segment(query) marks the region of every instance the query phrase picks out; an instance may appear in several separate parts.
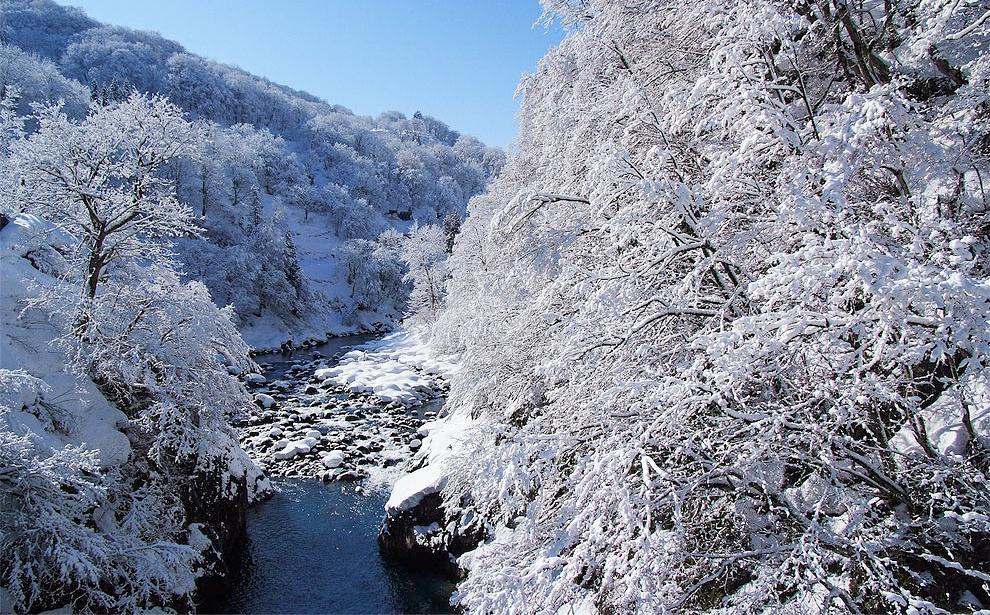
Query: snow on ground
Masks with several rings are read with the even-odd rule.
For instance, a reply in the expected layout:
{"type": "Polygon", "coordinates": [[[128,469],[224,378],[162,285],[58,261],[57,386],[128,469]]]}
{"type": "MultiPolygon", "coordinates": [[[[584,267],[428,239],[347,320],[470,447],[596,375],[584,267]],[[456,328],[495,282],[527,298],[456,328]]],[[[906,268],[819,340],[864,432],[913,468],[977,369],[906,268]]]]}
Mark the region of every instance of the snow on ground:
{"type": "MultiPolygon", "coordinates": [[[[32,285],[48,285],[54,279],[34,269],[24,255],[31,254],[38,259],[47,244],[67,241],[53,226],[32,215],[20,214],[0,232],[0,268],[3,272],[3,282],[0,286],[0,370],[17,370],[44,381],[51,389],[44,397],[56,410],[68,434],[49,429],[38,416],[25,411],[14,411],[0,414],[0,418],[16,434],[34,433],[40,450],[61,448],[67,445],[82,446],[99,451],[101,463],[106,466],[119,465],[127,460],[131,444],[117,426],[126,422],[126,416],[103,396],[89,379],[68,371],[66,367],[67,356],[52,344],[59,332],[38,309],[25,309],[25,298],[36,295],[31,290],[32,285]]],[[[0,391],[0,403],[17,407],[16,391],[0,391]]]]}
{"type": "MultiPolygon", "coordinates": [[[[307,219],[299,208],[278,205],[271,197],[266,195],[264,207],[266,217],[273,217],[276,206],[280,208],[297,250],[298,259],[308,290],[316,296],[315,305],[302,316],[287,322],[269,313],[249,316],[240,329],[242,337],[257,352],[275,351],[284,341],[325,340],[329,337],[373,331],[387,330],[394,322],[396,315],[367,312],[353,313],[354,308],[346,273],[342,271],[337,255],[342,242],[332,230],[332,226],[327,216],[312,212],[307,219]]],[[[409,223],[389,219],[388,224],[404,232],[409,223]]],[[[383,218],[380,223],[386,225],[383,218]]]]}
{"type": "Polygon", "coordinates": [[[452,374],[456,369],[456,364],[451,357],[436,357],[430,350],[425,340],[425,333],[418,331],[402,331],[363,345],[345,354],[336,366],[319,370],[315,374],[318,379],[345,387],[352,392],[370,392],[388,402],[398,402],[406,406],[420,405],[430,397],[438,379],[452,374]]]}

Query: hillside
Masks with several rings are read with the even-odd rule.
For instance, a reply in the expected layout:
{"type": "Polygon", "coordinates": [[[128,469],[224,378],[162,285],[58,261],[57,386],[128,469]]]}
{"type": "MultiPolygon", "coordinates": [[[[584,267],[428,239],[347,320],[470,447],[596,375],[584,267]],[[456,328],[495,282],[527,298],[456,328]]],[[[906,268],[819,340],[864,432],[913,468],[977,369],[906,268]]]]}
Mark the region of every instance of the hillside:
{"type": "Polygon", "coordinates": [[[407,232],[411,224],[439,224],[449,215],[464,217],[467,203],[501,167],[504,155],[426,115],[390,112],[372,119],[189,52],[156,34],[101,24],[74,9],[45,0],[4,0],[0,5],[0,93],[17,91],[16,106],[21,115],[30,114],[32,104],[62,101],[69,117],[81,117],[91,101],[106,103],[124,99],[131,91],[163,95],[182,109],[200,133],[197,145],[167,168],[178,199],[197,213],[205,233],[178,242],[177,253],[189,275],[204,282],[220,305],[233,304],[248,341],[257,346],[276,346],[284,340],[394,326],[401,317],[408,287],[402,280],[401,264],[368,246],[387,228],[407,232]],[[352,270],[357,263],[372,269],[370,273],[352,270]]]}

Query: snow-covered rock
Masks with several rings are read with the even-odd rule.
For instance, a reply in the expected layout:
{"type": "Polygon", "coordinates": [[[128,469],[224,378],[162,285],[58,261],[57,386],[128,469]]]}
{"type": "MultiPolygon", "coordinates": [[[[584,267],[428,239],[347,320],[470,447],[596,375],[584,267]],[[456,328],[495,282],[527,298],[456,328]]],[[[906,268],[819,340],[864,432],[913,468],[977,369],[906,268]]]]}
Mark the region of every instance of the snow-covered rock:
{"type": "Polygon", "coordinates": [[[276,405],[275,399],[271,396],[263,393],[259,393],[254,396],[255,402],[263,408],[270,408],[276,405]]]}
{"type": "Polygon", "coordinates": [[[275,459],[282,460],[286,460],[291,459],[297,455],[309,453],[314,445],[316,444],[316,440],[312,438],[305,438],[300,440],[289,441],[284,444],[283,448],[274,454],[275,459]]]}
{"type": "Polygon", "coordinates": [[[345,354],[336,366],[317,370],[314,376],[319,380],[345,387],[348,391],[370,393],[387,402],[396,402],[406,406],[421,405],[423,401],[436,397],[435,377],[449,375],[457,369],[451,359],[438,359],[429,351],[421,334],[412,332],[400,332],[363,345],[345,354]]]}
{"type": "Polygon", "coordinates": [[[390,497],[385,507],[388,512],[407,510],[413,508],[427,495],[440,492],[446,483],[446,477],[442,471],[440,464],[430,464],[405,476],[395,483],[390,497]]]}
{"type": "Polygon", "coordinates": [[[327,452],[322,458],[321,461],[323,465],[329,468],[334,468],[339,467],[343,462],[345,457],[344,452],[337,450],[327,452]]]}

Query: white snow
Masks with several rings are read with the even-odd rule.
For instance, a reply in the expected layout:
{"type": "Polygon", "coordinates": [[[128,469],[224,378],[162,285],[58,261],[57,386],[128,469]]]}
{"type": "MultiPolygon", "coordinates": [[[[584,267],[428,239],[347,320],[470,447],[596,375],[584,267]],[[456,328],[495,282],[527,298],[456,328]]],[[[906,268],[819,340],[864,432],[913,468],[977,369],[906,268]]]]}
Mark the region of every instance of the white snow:
{"type": "Polygon", "coordinates": [[[369,392],[388,402],[395,401],[407,406],[419,405],[433,396],[434,381],[430,376],[444,376],[452,374],[456,369],[456,365],[451,357],[437,357],[428,349],[423,332],[403,331],[363,345],[345,354],[335,367],[317,370],[315,374],[318,379],[346,387],[350,392],[369,392]]]}
{"type": "Polygon", "coordinates": [[[395,483],[390,497],[385,507],[388,512],[407,510],[413,508],[422,501],[423,497],[440,491],[446,483],[446,478],[441,469],[441,464],[430,464],[405,476],[395,483]]]}
{"type": "Polygon", "coordinates": [[[330,451],[323,455],[321,461],[326,467],[331,468],[339,467],[343,463],[345,455],[342,451],[334,450],[335,451],[330,451]]]}

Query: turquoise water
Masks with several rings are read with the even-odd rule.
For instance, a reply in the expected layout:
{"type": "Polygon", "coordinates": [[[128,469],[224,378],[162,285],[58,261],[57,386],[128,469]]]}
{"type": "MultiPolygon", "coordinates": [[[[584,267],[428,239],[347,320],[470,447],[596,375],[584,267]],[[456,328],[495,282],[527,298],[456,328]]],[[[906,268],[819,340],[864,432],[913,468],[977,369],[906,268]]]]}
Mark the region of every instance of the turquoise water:
{"type": "Polygon", "coordinates": [[[387,492],[355,493],[353,485],[296,479],[276,480],[281,492],[250,510],[247,519],[247,541],[241,562],[232,563],[241,570],[230,594],[200,607],[202,613],[454,613],[447,602],[454,586],[436,573],[412,569],[383,559],[378,550],[377,539],[387,492]]]}

